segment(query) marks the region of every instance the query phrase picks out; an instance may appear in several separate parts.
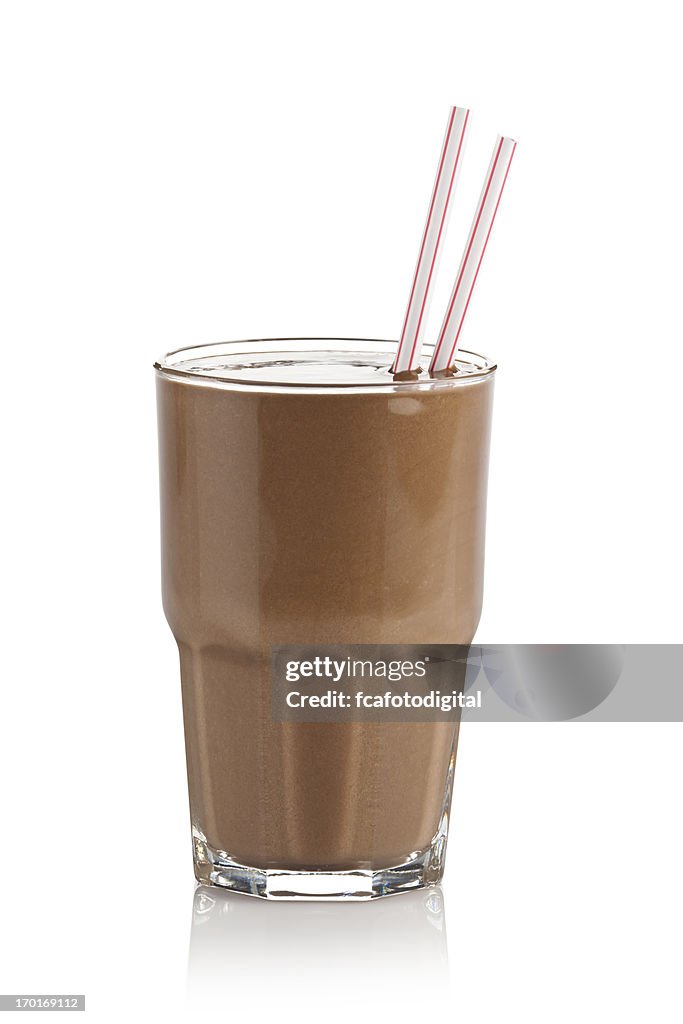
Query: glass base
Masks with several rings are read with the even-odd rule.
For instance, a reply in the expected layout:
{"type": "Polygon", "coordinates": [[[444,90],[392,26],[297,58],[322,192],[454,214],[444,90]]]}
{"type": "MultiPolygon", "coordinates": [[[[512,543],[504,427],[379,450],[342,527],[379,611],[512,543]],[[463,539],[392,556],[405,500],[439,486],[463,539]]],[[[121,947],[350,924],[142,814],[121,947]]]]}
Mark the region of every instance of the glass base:
{"type": "Polygon", "coordinates": [[[443,875],[447,828],[447,818],[441,825],[431,844],[426,849],[409,854],[404,862],[380,870],[356,868],[336,871],[310,871],[256,868],[236,862],[223,851],[214,850],[197,828],[193,828],[194,861],[196,878],[205,885],[212,885],[249,895],[272,900],[319,900],[364,901],[414,890],[437,884],[443,875]]]}

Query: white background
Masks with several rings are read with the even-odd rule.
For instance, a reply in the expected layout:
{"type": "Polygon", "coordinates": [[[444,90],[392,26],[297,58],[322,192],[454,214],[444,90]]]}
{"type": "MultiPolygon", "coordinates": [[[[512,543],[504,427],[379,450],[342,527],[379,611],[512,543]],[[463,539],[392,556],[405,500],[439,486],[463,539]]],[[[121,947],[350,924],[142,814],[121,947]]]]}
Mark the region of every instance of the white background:
{"type": "Polygon", "coordinates": [[[485,610],[478,639],[491,642],[679,642],[681,636],[681,219],[680,42],[673,2],[512,2],[179,3],[6,0],[0,12],[2,376],[4,626],[1,699],[0,992],[86,992],[92,1020],[324,1018],[413,1019],[447,1012],[467,1021],[680,1021],[680,826],[681,726],[472,726],[462,738],[449,860],[443,892],[450,953],[450,991],[430,969],[429,927],[436,926],[443,960],[443,918],[407,897],[363,908],[276,909],[243,899],[224,908],[222,946],[211,960],[193,951],[186,1002],[192,894],[177,662],[159,599],[155,414],[151,363],[163,350],[233,337],[316,334],[398,336],[450,102],[473,107],[474,121],[428,332],[436,331],[496,132],[520,141],[462,342],[499,360],[491,475],[485,610]]]}

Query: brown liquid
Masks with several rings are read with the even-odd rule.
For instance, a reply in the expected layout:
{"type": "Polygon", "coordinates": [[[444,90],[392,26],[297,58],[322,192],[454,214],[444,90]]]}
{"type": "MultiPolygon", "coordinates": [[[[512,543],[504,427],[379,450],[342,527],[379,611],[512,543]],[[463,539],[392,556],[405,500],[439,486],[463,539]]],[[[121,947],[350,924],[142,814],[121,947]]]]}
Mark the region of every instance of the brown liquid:
{"type": "Polygon", "coordinates": [[[157,375],[160,443],[164,609],[180,650],[192,822],[212,846],[240,863],[262,868],[323,869],[387,867],[428,846],[439,825],[449,767],[457,737],[452,723],[274,723],[271,718],[271,646],[288,643],[469,643],[473,638],[481,610],[488,444],[493,377],[439,389],[336,393],[233,390],[157,375]]]}

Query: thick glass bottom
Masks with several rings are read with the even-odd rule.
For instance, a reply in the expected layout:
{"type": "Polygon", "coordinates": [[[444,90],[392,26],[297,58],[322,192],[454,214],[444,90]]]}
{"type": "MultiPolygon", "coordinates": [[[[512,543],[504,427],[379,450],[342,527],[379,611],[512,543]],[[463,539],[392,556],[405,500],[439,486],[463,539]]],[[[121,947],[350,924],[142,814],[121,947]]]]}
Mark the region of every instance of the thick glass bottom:
{"type": "Polygon", "coordinates": [[[445,815],[436,834],[427,849],[410,853],[402,863],[379,869],[350,868],[346,870],[311,871],[257,868],[236,862],[223,851],[214,850],[197,828],[193,828],[194,861],[196,878],[205,885],[212,885],[249,895],[272,900],[319,900],[364,901],[414,890],[437,884],[443,876],[448,821],[445,815]]]}

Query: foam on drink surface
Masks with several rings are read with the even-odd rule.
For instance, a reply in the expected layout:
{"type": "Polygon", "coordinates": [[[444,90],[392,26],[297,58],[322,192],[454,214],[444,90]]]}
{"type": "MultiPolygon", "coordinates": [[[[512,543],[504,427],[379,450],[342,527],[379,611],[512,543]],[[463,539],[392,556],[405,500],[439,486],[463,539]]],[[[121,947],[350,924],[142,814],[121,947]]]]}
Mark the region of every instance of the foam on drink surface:
{"type": "MultiPolygon", "coordinates": [[[[243,384],[295,387],[381,387],[412,386],[416,383],[434,383],[427,370],[429,358],[422,359],[422,368],[411,379],[397,380],[391,370],[391,357],[385,352],[343,350],[339,349],[289,351],[285,352],[251,351],[246,347],[242,351],[198,353],[194,356],[163,364],[161,368],[183,374],[243,384]]],[[[479,376],[491,368],[483,358],[463,352],[454,364],[454,379],[479,376]]]]}

